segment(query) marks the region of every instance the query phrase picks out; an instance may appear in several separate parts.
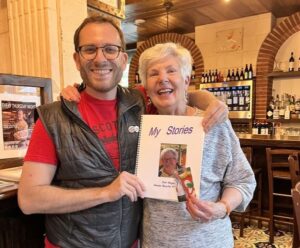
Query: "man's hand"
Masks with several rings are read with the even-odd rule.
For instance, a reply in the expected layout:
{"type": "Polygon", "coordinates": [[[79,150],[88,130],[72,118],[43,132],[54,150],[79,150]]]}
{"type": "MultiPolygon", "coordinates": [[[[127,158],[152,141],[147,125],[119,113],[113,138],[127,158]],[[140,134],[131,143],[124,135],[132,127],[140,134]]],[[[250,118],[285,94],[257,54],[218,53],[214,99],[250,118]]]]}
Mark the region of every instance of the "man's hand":
{"type": "Polygon", "coordinates": [[[226,104],[218,100],[213,100],[208,106],[204,113],[204,116],[202,124],[205,132],[208,132],[214,125],[219,124],[227,120],[229,111],[226,104]]]}
{"type": "Polygon", "coordinates": [[[76,83],[72,86],[68,85],[68,86],[64,88],[60,94],[65,100],[79,102],[80,100],[80,94],[77,88],[79,87],[79,84],[76,84],[76,83]]]}
{"type": "Polygon", "coordinates": [[[125,195],[129,197],[132,202],[137,201],[138,197],[144,198],[144,193],[145,187],[141,180],[139,178],[132,174],[124,171],[109,185],[107,187],[108,192],[110,200],[115,201],[119,199],[123,196],[125,195]]]}

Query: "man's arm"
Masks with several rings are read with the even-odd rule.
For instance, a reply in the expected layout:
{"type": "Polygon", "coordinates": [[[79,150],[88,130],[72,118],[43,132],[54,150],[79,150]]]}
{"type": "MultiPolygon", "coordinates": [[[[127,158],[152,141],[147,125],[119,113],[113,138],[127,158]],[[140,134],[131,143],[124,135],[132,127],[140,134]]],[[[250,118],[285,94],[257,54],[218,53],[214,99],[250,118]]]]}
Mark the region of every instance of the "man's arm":
{"type": "Polygon", "coordinates": [[[204,129],[206,132],[210,130],[214,125],[224,122],[228,117],[228,109],[226,104],[221,101],[220,101],[211,93],[205,90],[202,90],[198,91],[188,92],[189,101],[189,105],[191,106],[195,106],[205,111],[204,115],[203,124],[204,129]]]}
{"type": "Polygon", "coordinates": [[[68,189],[50,185],[56,170],[56,166],[42,163],[32,162],[25,162],[23,166],[22,176],[19,184],[18,197],[19,206],[25,214],[42,213],[65,213],[78,211],[93,207],[102,203],[116,201],[126,194],[132,201],[136,201],[138,196],[143,197],[143,193],[144,187],[141,181],[134,175],[127,172],[123,172],[109,185],[105,187],[100,187],[80,189],[68,189]]]}

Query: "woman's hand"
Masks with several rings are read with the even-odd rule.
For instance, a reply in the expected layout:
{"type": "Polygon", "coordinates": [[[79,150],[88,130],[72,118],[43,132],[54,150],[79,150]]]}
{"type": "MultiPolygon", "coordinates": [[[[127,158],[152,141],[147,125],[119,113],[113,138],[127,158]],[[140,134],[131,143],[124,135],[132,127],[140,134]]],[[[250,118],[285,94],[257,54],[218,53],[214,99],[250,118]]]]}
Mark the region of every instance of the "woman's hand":
{"type": "Polygon", "coordinates": [[[226,215],[226,208],[223,203],[215,202],[205,201],[198,199],[194,196],[193,195],[188,198],[186,205],[187,205],[187,209],[193,219],[198,221],[205,222],[209,222],[209,221],[217,219],[222,218],[226,215]]]}
{"type": "Polygon", "coordinates": [[[79,87],[79,84],[75,83],[74,84],[73,86],[69,85],[67,87],[63,88],[62,92],[60,94],[65,100],[79,102],[80,100],[80,94],[77,88],[79,87]]]}
{"type": "Polygon", "coordinates": [[[215,101],[211,101],[204,113],[204,116],[202,124],[205,132],[208,132],[214,125],[219,124],[227,120],[228,118],[228,114],[229,112],[226,104],[218,100],[213,100],[215,101]]]}

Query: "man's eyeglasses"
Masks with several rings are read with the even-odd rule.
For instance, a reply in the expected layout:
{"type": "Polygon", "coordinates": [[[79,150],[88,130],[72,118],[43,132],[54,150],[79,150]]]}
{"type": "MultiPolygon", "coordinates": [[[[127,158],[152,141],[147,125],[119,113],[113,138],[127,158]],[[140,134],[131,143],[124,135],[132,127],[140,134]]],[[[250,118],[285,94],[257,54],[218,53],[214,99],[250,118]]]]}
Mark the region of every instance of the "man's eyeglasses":
{"type": "Polygon", "coordinates": [[[115,45],[107,45],[100,47],[98,47],[94,45],[83,45],[78,48],[78,50],[80,54],[84,59],[88,60],[92,60],[96,58],[97,54],[99,49],[101,49],[104,56],[107,60],[113,60],[117,58],[119,56],[120,52],[123,49],[119,46],[115,45]]]}

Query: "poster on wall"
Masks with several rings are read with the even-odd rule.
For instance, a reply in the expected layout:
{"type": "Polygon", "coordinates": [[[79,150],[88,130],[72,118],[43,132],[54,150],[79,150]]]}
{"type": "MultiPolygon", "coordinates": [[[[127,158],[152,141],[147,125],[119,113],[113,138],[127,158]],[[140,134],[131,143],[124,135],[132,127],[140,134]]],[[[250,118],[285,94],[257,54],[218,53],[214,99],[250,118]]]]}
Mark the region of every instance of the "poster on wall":
{"type": "Polygon", "coordinates": [[[31,136],[34,125],[34,109],[41,104],[40,96],[32,96],[6,93],[4,94],[0,94],[0,102],[1,106],[0,113],[0,157],[2,158],[23,157],[26,153],[31,136]]]}

